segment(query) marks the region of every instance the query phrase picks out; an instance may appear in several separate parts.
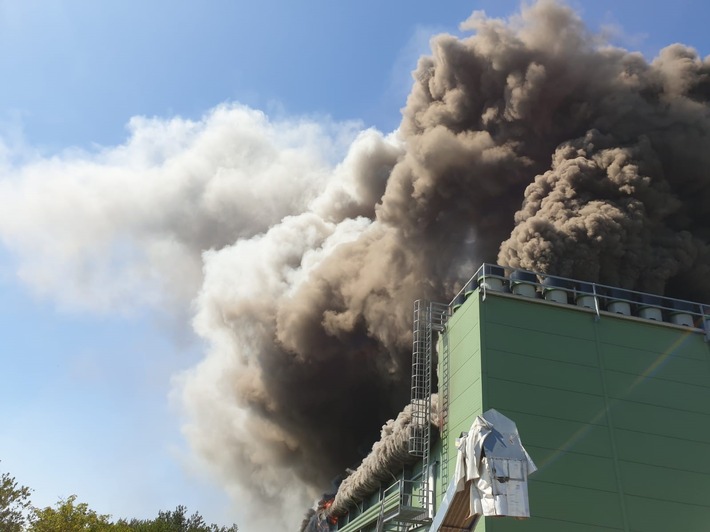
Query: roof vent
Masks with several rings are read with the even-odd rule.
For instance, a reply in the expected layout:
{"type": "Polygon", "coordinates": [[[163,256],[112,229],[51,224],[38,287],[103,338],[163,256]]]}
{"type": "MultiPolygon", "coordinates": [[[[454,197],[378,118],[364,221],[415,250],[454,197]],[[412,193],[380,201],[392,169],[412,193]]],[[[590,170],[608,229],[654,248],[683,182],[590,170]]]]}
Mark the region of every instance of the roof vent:
{"type": "Polygon", "coordinates": [[[607,305],[606,307],[607,311],[614,313],[628,316],[631,315],[630,304],[629,300],[631,299],[632,294],[625,290],[617,288],[609,288],[608,291],[607,305]]]}
{"type": "Polygon", "coordinates": [[[596,309],[594,293],[595,294],[594,285],[590,283],[579,282],[576,286],[575,295],[575,302],[577,306],[592,309],[596,309]]]}
{"type": "Polygon", "coordinates": [[[511,291],[515,294],[527,297],[536,297],[536,287],[538,280],[536,275],[532,272],[521,270],[514,270],[510,275],[510,279],[511,291]]]}
{"type": "Polygon", "coordinates": [[[546,300],[566,304],[568,303],[568,291],[571,287],[570,282],[564,279],[553,277],[545,277],[543,280],[543,295],[546,300]]]}
{"type": "Polygon", "coordinates": [[[500,291],[504,291],[503,279],[504,277],[504,270],[502,267],[488,264],[484,264],[482,268],[479,271],[478,279],[477,279],[479,286],[487,290],[500,291]]]}
{"type": "Polygon", "coordinates": [[[640,294],[640,301],[638,313],[640,317],[647,319],[658,321],[662,321],[662,312],[660,307],[662,304],[662,298],[658,296],[647,294],[640,294]]]}
{"type": "MultiPolygon", "coordinates": [[[[478,287],[478,286],[477,282],[472,279],[471,279],[464,288],[464,295],[466,299],[472,294],[473,294],[478,287]]],[[[498,279],[499,280],[501,285],[501,290],[502,288],[502,280],[498,279]]]]}
{"type": "Polygon", "coordinates": [[[679,325],[693,327],[694,323],[693,318],[691,313],[694,309],[694,305],[692,303],[684,301],[670,300],[669,305],[672,309],[669,315],[669,321],[674,324],[679,325]]]}

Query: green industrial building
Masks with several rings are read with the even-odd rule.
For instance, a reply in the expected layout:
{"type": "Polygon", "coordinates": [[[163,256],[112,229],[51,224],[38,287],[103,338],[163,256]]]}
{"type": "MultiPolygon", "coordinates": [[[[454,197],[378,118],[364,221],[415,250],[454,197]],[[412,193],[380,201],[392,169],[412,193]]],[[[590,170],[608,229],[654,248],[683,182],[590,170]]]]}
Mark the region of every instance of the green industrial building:
{"type": "Polygon", "coordinates": [[[415,308],[411,419],[406,446],[412,460],[388,473],[377,489],[325,511],[330,529],[347,532],[430,530],[448,532],[466,530],[493,532],[591,532],[600,530],[709,532],[710,528],[710,306],[484,264],[450,304],[418,302],[415,308]],[[529,518],[479,516],[476,523],[471,520],[468,497],[454,489],[458,438],[471,429],[473,421],[492,408],[516,423],[521,443],[538,468],[528,479],[529,518]],[[431,401],[433,382],[438,383],[438,402],[431,401]]]}

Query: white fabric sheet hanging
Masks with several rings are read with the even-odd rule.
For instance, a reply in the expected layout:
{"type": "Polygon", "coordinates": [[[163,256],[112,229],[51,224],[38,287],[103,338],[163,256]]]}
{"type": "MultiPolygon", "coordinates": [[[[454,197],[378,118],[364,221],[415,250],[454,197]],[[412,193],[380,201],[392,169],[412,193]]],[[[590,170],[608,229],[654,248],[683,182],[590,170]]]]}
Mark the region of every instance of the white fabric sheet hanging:
{"type": "Polygon", "coordinates": [[[525,518],[530,516],[527,481],[529,475],[538,469],[522,445],[514,422],[491,408],[481,416],[477,416],[470,430],[456,440],[457,454],[455,473],[457,491],[470,489],[470,516],[509,516],[525,518]]]}

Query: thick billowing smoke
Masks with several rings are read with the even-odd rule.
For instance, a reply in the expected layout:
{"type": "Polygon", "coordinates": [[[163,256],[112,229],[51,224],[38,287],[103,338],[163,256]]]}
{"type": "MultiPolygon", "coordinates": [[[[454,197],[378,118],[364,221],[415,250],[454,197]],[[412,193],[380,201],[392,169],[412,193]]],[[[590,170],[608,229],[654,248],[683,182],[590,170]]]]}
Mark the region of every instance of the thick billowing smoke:
{"type": "MultiPolygon", "coordinates": [[[[395,478],[394,473],[417,461],[417,457],[409,452],[409,440],[413,428],[422,428],[422,424],[413,414],[413,408],[416,403],[410,403],[393,419],[388,420],[382,427],[379,438],[373,445],[371,450],[356,470],[350,470],[348,476],[339,485],[335,495],[325,494],[306,515],[301,525],[301,532],[318,532],[322,529],[327,530],[327,521],[346,514],[353,505],[362,501],[383,486],[389,486],[395,478]]],[[[426,421],[435,427],[440,427],[440,418],[438,394],[431,394],[430,418],[426,421]]]]}
{"type": "Polygon", "coordinates": [[[609,47],[589,33],[571,9],[552,2],[538,2],[508,24],[475,13],[463,26],[477,33],[469,39],[442,36],[433,41],[434,57],[421,59],[402,127],[409,153],[415,153],[425,169],[404,162],[394,169],[380,214],[410,221],[420,205],[434,223],[456,219],[458,231],[442,226],[436,233],[458,237],[463,228],[473,232],[478,256],[491,258],[502,239],[497,261],[508,265],[659,292],[670,284],[680,296],[710,298],[707,281],[710,231],[710,153],[703,148],[710,124],[710,61],[700,59],[695,51],[680,45],[669,46],[650,64],[640,55],[609,47]],[[407,202],[389,199],[396,186],[430,192],[407,202]],[[446,207],[434,204],[445,197],[446,207]]]}
{"type": "Polygon", "coordinates": [[[573,10],[552,2],[539,2],[508,23],[475,14],[463,25],[475,35],[462,39],[445,35],[432,40],[433,55],[420,60],[399,133],[402,150],[375,139],[368,154],[354,149],[332,183],[348,178],[357,184],[317,198],[306,211],[281,221],[262,235],[205,255],[205,281],[199,298],[198,331],[214,341],[212,353],[188,380],[184,393],[194,412],[190,436],[201,451],[269,497],[279,497],[298,481],[322,485],[357,458],[359,450],[386,416],[405,403],[408,388],[412,300],[422,296],[446,300],[482,259],[531,269],[660,292],[670,285],[679,296],[690,296],[689,280],[694,281],[693,298],[710,298],[710,151],[704,148],[710,133],[710,63],[680,44],[667,48],[650,64],[640,55],[609,47],[587,31],[573,10]]]}
{"type": "Polygon", "coordinates": [[[472,34],[464,39],[444,34],[432,40],[433,55],[420,60],[399,131],[387,138],[374,131],[355,132],[352,126],[301,121],[272,123],[261,114],[235,105],[218,108],[200,122],[135,120],[128,144],[96,154],[69,154],[5,170],[12,176],[0,182],[0,236],[19,257],[22,275],[31,285],[68,303],[109,308],[121,303],[186,304],[194,297],[194,328],[210,345],[204,361],[180,379],[190,442],[236,493],[252,495],[248,506],[258,509],[272,531],[293,526],[306,504],[346,466],[356,465],[377,435],[378,428],[409,400],[412,301],[417,298],[448,299],[482,260],[537,270],[704,300],[710,299],[710,104],[710,64],[690,48],[673,44],[649,64],[641,55],[610,47],[587,31],[572,9],[543,0],[507,22],[475,14],[462,26],[472,34]]]}
{"type": "MultiPolygon", "coordinates": [[[[523,209],[516,214],[517,225],[501,250],[500,261],[516,266],[582,279],[601,280],[608,284],[659,293],[663,292],[668,281],[679,275],[691,279],[710,273],[710,257],[708,250],[707,222],[697,216],[681,198],[666,179],[648,137],[643,137],[634,145],[619,146],[611,136],[592,129],[582,138],[565,143],[558,148],[553,157],[552,169],[537,177],[527,190],[523,209]]],[[[691,282],[683,295],[698,300],[698,288],[707,296],[707,282],[700,282],[695,288],[691,282]]]]}
{"type": "MultiPolygon", "coordinates": [[[[395,419],[388,420],[382,427],[379,439],[357,469],[341,483],[332,504],[328,509],[327,514],[337,516],[346,514],[352,504],[361,501],[366,497],[377,490],[382,484],[387,485],[392,482],[391,471],[397,471],[416,460],[409,452],[409,440],[412,428],[417,426],[412,414],[413,405],[409,403],[395,419]]],[[[434,393],[431,397],[431,418],[428,422],[439,428],[439,408],[438,395],[434,393]]]]}

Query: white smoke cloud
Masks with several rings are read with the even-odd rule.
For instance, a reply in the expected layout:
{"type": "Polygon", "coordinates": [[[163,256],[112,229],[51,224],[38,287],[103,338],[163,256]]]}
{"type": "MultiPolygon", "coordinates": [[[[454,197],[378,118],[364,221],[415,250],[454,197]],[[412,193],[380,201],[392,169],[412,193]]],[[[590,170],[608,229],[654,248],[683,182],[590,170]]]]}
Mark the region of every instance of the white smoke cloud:
{"type": "Polygon", "coordinates": [[[223,105],[211,111],[200,120],[132,118],[129,125],[130,136],[124,144],[88,152],[72,150],[50,157],[35,157],[20,164],[4,164],[0,186],[0,238],[18,258],[19,275],[31,288],[68,306],[98,310],[129,309],[144,305],[189,304],[202,283],[202,251],[221,247],[263,232],[287,215],[300,213],[327,185],[331,177],[333,153],[342,155],[357,131],[356,124],[318,123],[306,120],[271,122],[263,113],[238,105],[223,105]]]}
{"type": "Polygon", "coordinates": [[[394,137],[386,139],[376,131],[359,131],[357,124],[304,119],[272,121],[259,111],[235,104],[216,107],[199,120],[132,118],[126,143],[91,151],[69,150],[51,157],[32,156],[19,164],[6,149],[0,180],[0,239],[16,258],[18,275],[31,289],[63,306],[91,311],[128,311],[148,307],[184,316],[190,311],[194,316],[194,329],[210,346],[201,364],[175,378],[175,395],[180,398],[186,417],[185,436],[238,501],[251,500],[251,509],[278,497],[279,514],[254,512],[249,519],[264,529],[284,529],[297,521],[313,494],[290,469],[281,449],[295,450],[300,442],[276,423],[258,415],[258,408],[275,408],[262,384],[261,351],[273,341],[278,306],[309,279],[312,271],[339,246],[357,238],[371,226],[375,203],[379,200],[390,169],[401,149],[394,137]]]}

